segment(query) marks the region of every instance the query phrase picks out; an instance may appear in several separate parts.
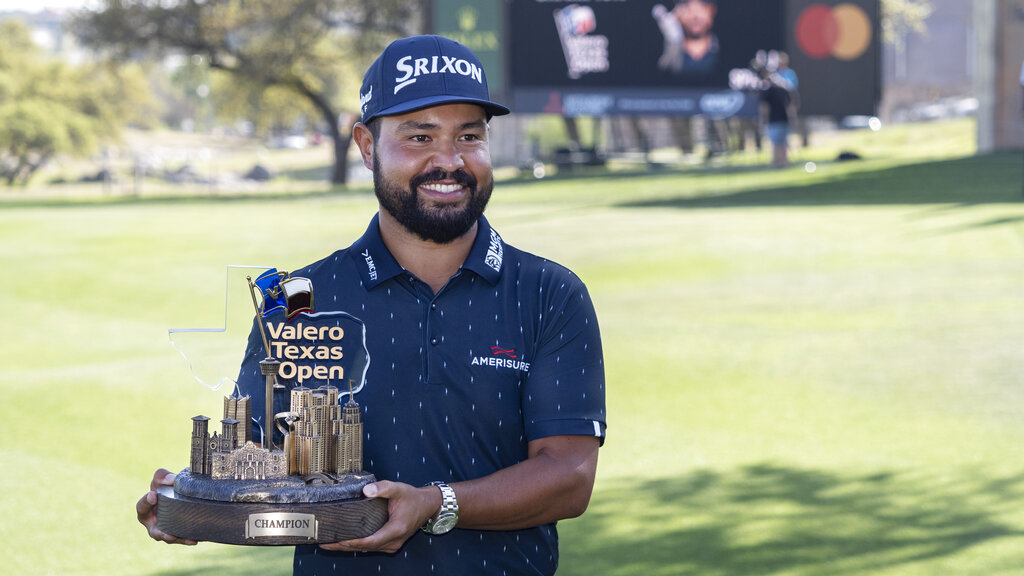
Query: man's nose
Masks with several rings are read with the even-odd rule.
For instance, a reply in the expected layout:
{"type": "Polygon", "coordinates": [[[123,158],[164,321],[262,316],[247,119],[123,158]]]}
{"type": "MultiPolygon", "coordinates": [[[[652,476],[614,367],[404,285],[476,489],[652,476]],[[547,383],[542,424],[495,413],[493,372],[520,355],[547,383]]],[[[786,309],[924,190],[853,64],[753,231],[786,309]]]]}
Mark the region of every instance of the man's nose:
{"type": "Polygon", "coordinates": [[[466,167],[462,152],[458,147],[456,143],[438,143],[431,160],[431,166],[442,169],[450,173],[460,168],[466,167]]]}

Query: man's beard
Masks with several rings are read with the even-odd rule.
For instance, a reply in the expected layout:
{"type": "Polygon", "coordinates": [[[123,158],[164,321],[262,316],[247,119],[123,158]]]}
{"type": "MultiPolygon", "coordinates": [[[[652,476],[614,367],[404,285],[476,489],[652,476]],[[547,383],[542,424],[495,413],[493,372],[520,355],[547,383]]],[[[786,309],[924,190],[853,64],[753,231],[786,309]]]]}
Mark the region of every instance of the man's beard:
{"type": "Polygon", "coordinates": [[[480,189],[476,178],[464,170],[458,169],[450,173],[440,168],[412,177],[406,190],[399,184],[384,178],[376,153],[373,158],[373,176],[375,193],[382,208],[397,220],[402,226],[422,239],[441,244],[450,243],[470,230],[483,213],[493,190],[493,178],[489,179],[480,189]],[[446,205],[428,207],[421,203],[418,187],[424,183],[440,181],[450,179],[469,188],[468,203],[465,207],[446,205]]]}

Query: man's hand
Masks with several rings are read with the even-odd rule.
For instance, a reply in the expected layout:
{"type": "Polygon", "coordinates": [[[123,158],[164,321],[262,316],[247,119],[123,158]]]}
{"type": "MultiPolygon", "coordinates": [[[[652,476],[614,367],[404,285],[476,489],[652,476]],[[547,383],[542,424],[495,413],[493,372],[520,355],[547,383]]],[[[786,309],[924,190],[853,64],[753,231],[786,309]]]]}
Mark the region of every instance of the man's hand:
{"type": "Polygon", "coordinates": [[[364,486],[363,495],[369,498],[388,498],[389,519],[386,524],[373,534],[364,538],[323,545],[320,547],[328,550],[353,552],[360,551],[376,551],[388,553],[394,553],[441,508],[442,499],[439,488],[432,486],[417,488],[407,484],[387,481],[381,481],[364,486]]]}
{"type": "Polygon", "coordinates": [[[175,475],[166,469],[161,468],[156,471],[151,482],[150,489],[138,502],[136,506],[138,521],[146,527],[150,537],[158,541],[174,544],[196,545],[197,541],[180,538],[166,534],[157,528],[157,516],[156,512],[157,496],[156,490],[160,486],[173,486],[175,475]]]}
{"type": "MultiPolygon", "coordinates": [[[[578,516],[587,508],[595,480],[600,440],[594,436],[562,435],[529,441],[528,459],[484,477],[450,484],[457,495],[459,506],[459,527],[476,530],[518,530],[578,516]]],[[[324,549],[339,551],[378,551],[394,553],[432,516],[439,511],[442,501],[440,489],[435,486],[420,488],[397,482],[382,481],[364,486],[363,495],[388,499],[389,521],[376,532],[365,538],[323,545],[324,549]]]]}

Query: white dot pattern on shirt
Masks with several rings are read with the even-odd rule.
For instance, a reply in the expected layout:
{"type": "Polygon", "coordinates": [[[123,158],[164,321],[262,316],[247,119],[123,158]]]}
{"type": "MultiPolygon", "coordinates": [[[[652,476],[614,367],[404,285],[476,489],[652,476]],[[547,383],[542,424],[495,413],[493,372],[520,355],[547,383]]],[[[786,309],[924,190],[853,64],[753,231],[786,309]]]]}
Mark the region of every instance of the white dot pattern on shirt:
{"type": "MultiPolygon", "coordinates": [[[[391,346],[402,347],[396,349],[404,349],[403,356],[408,357],[413,356],[408,353],[409,348],[418,349],[421,356],[433,348],[428,344],[431,337],[436,337],[441,344],[449,342],[457,343],[463,341],[464,335],[478,334],[488,336],[485,341],[491,340],[490,336],[495,334],[490,332],[489,322],[485,319],[481,322],[479,312],[474,315],[475,325],[466,321],[465,327],[462,334],[453,333],[450,326],[442,324],[436,325],[425,319],[430,315],[435,314],[431,318],[443,320],[455,320],[465,315],[465,310],[461,310],[460,313],[448,314],[449,311],[455,311],[450,306],[446,309],[442,307],[435,308],[436,312],[431,311],[429,298],[425,299],[417,297],[416,302],[425,312],[423,321],[418,322],[420,334],[412,337],[417,339],[421,334],[426,338],[418,344],[414,340],[410,340],[409,336],[413,331],[406,329],[397,332],[391,331],[389,336],[385,342],[390,341],[391,346]],[[424,334],[424,325],[431,328],[439,328],[435,334],[424,334]]],[[[556,303],[542,306],[540,310],[535,310],[531,307],[524,305],[524,300],[528,302],[533,299],[534,295],[526,295],[524,299],[516,298],[512,308],[512,302],[504,303],[502,299],[507,298],[505,290],[495,289],[484,293],[491,293],[496,300],[500,303],[499,312],[494,314],[494,323],[499,325],[502,331],[496,333],[499,334],[508,334],[510,329],[524,336],[525,341],[529,341],[531,331],[535,330],[536,326],[531,326],[533,322],[531,312],[536,314],[535,318],[538,322],[550,324],[566,313],[564,308],[556,303]],[[531,316],[526,321],[516,322],[514,316],[518,310],[521,315],[523,309],[528,310],[527,314],[531,316]],[[514,325],[506,326],[509,322],[511,316],[514,324],[518,324],[518,331],[514,325]]],[[[551,389],[538,395],[536,400],[533,395],[523,394],[525,386],[522,380],[516,381],[514,387],[501,390],[493,390],[494,396],[501,402],[508,399],[512,396],[518,397],[527,396],[526,402],[533,403],[540,400],[547,405],[546,413],[551,414],[552,408],[560,412],[564,409],[562,404],[566,402],[567,395],[575,390],[571,384],[574,378],[568,376],[562,371],[562,378],[554,377],[554,389],[565,389],[558,397],[562,402],[550,402],[548,393],[551,389]],[[517,395],[516,390],[522,391],[517,395]]],[[[392,449],[387,451],[396,454],[403,453],[414,454],[419,450],[412,448],[411,442],[421,442],[420,438],[426,438],[426,430],[431,428],[420,427],[420,437],[396,438],[390,432],[379,436],[391,436],[392,449]]],[[[393,356],[379,364],[378,373],[390,363],[391,368],[389,372],[393,377],[403,373],[407,383],[410,376],[408,360],[393,356]]],[[[556,301],[560,291],[567,289],[566,283],[561,283],[556,286],[549,286],[549,291],[540,285],[532,294],[543,296],[546,302],[556,301]]],[[[402,400],[403,390],[410,390],[406,383],[401,387],[395,386],[397,378],[389,378],[390,382],[386,384],[391,400],[398,403],[402,400]]],[[[507,428],[506,423],[515,429],[514,415],[515,411],[513,409],[512,414],[506,413],[504,420],[500,418],[489,421],[501,428],[507,428]]],[[[487,406],[491,403],[486,401],[482,402],[477,397],[474,402],[469,403],[470,412],[488,414],[487,406]],[[483,410],[478,411],[477,403],[480,403],[483,410]]],[[[421,385],[442,383],[436,379],[431,371],[429,383],[422,370],[417,370],[417,380],[421,385]]],[[[543,554],[539,546],[534,546],[536,555],[531,558],[543,564],[542,558],[547,557],[549,562],[554,562],[554,557],[548,554],[543,554]]],[[[551,338],[557,338],[553,345],[559,346],[558,342],[568,343],[572,336],[552,331],[551,338]]],[[[392,412],[392,426],[396,427],[400,421],[404,422],[409,411],[404,412],[392,412]]],[[[446,397],[450,395],[457,397],[462,394],[462,386],[455,386],[452,391],[446,386],[440,387],[446,397]]],[[[404,311],[389,311],[387,317],[389,322],[402,322],[401,318],[404,311]],[[399,316],[399,320],[395,320],[395,315],[399,316]]],[[[566,357],[558,356],[553,359],[547,360],[549,366],[552,361],[557,365],[562,366],[572,356],[567,353],[566,357]]],[[[458,369],[452,367],[451,356],[446,356],[442,353],[437,359],[444,360],[439,364],[450,369],[458,369]]],[[[404,400],[408,403],[397,405],[418,406],[421,413],[427,409],[422,401],[414,403],[408,401],[413,399],[407,396],[404,400]]],[[[488,455],[481,458],[478,452],[476,457],[466,454],[474,465],[494,457],[488,455]]],[[[475,379],[473,375],[466,375],[470,384],[475,390],[478,380],[481,386],[486,383],[487,379],[475,379]]],[[[474,440],[487,438],[486,434],[479,433],[475,430],[470,430],[469,438],[474,440]]],[[[508,347],[509,343],[501,336],[494,338],[494,345],[508,347]]],[[[488,355],[487,346],[483,346],[484,350],[476,350],[470,351],[470,356],[474,358],[476,354],[488,355]]],[[[452,442],[448,442],[445,447],[453,454],[459,452],[460,448],[456,446],[452,446],[452,442]]],[[[526,547],[537,542],[531,538],[522,542],[521,547],[526,547]]],[[[467,299],[463,305],[467,308],[474,308],[474,300],[467,299]]],[[[421,464],[425,466],[430,458],[429,454],[421,456],[421,464]]],[[[471,283],[476,283],[477,277],[472,274],[465,275],[471,283]]],[[[366,567],[372,570],[371,566],[376,565],[379,572],[383,569],[381,564],[374,562],[366,567]]],[[[379,408],[378,412],[386,410],[387,404],[373,404],[379,408]]],[[[431,572],[435,573],[439,569],[444,569],[444,567],[431,565],[431,572]]],[[[365,312],[368,308],[373,309],[373,305],[368,306],[362,302],[361,309],[365,312]]],[[[574,366],[578,370],[577,374],[586,374],[587,370],[574,366]]],[[[484,568],[488,566],[488,559],[484,558],[480,560],[484,568]]],[[[437,422],[437,419],[423,418],[422,422],[437,422]]],[[[388,294],[392,296],[392,287],[380,286],[386,289],[388,294]]],[[[501,450],[501,446],[495,444],[494,449],[495,454],[501,450]]],[[[541,273],[550,273],[550,267],[544,267],[541,273]]],[[[434,302],[440,305],[445,301],[434,298],[434,302]]],[[[520,422],[523,417],[523,409],[519,407],[520,422]]],[[[551,531],[545,527],[541,529],[550,536],[551,531]]],[[[456,557],[461,556],[461,549],[456,549],[456,557]]],[[[454,471],[449,468],[448,472],[450,476],[454,477],[454,471]]],[[[403,553],[403,557],[409,558],[409,553],[407,550],[403,553]]],[[[585,300],[585,294],[579,294],[580,300],[585,300]]],[[[524,442],[524,436],[520,434],[519,438],[520,442],[524,442]]],[[[484,534],[480,534],[480,541],[484,542],[484,534]]],[[[370,440],[370,435],[367,431],[366,436],[368,443],[370,440]]],[[[434,541],[430,539],[427,545],[434,545],[434,541]]],[[[446,414],[443,421],[448,424],[448,418],[446,414]]],[[[467,557],[475,556],[467,550],[467,557]]],[[[527,563],[532,565],[531,560],[523,558],[527,563]]],[[[482,342],[478,339],[476,343],[478,348],[482,342]]],[[[585,344],[582,351],[587,352],[588,348],[585,344]]],[[[516,352],[520,351],[520,345],[516,345],[516,352]]],[[[515,538],[516,542],[521,542],[517,534],[515,538]]],[[[406,316],[406,322],[414,319],[406,316]]],[[[515,282],[517,286],[521,283],[516,278],[515,282]]],[[[582,392],[582,397],[586,398],[586,392],[582,392]]],[[[508,553],[508,547],[504,546],[504,551],[508,553]]],[[[520,267],[521,263],[516,261],[516,266],[520,267]]],[[[536,272],[537,268],[533,268],[531,272],[536,272]]],[[[386,419],[380,425],[386,425],[386,419]]],[[[373,466],[372,458],[369,465],[373,466]]],[[[481,306],[478,301],[475,306],[481,306]]],[[[482,307],[487,310],[487,304],[482,307]]],[[[484,318],[491,318],[487,314],[484,318]]],[[[254,373],[258,373],[257,366],[254,373]]],[[[495,561],[493,555],[490,560],[495,561]]],[[[490,299],[485,297],[484,302],[490,299]]],[[[575,286],[570,281],[569,285],[575,286]]],[[[532,282],[524,282],[532,285],[532,282]]],[[[326,564],[320,569],[326,568],[326,564]]],[[[384,352],[377,355],[387,354],[384,352]]],[[[369,379],[366,384],[370,385],[369,379]]],[[[356,554],[352,556],[363,556],[356,554]]],[[[393,458],[390,455],[387,459],[393,458]]],[[[565,320],[556,320],[560,322],[565,320]]]]}

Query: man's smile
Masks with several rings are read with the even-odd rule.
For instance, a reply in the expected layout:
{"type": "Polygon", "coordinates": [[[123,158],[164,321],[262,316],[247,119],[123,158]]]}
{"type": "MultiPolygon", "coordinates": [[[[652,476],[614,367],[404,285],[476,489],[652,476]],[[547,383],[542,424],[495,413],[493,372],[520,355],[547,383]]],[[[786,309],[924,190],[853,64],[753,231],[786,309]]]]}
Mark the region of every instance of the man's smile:
{"type": "Polygon", "coordinates": [[[419,186],[422,191],[438,194],[442,194],[446,195],[461,191],[465,188],[463,185],[455,183],[451,184],[439,183],[426,183],[419,186]]]}

